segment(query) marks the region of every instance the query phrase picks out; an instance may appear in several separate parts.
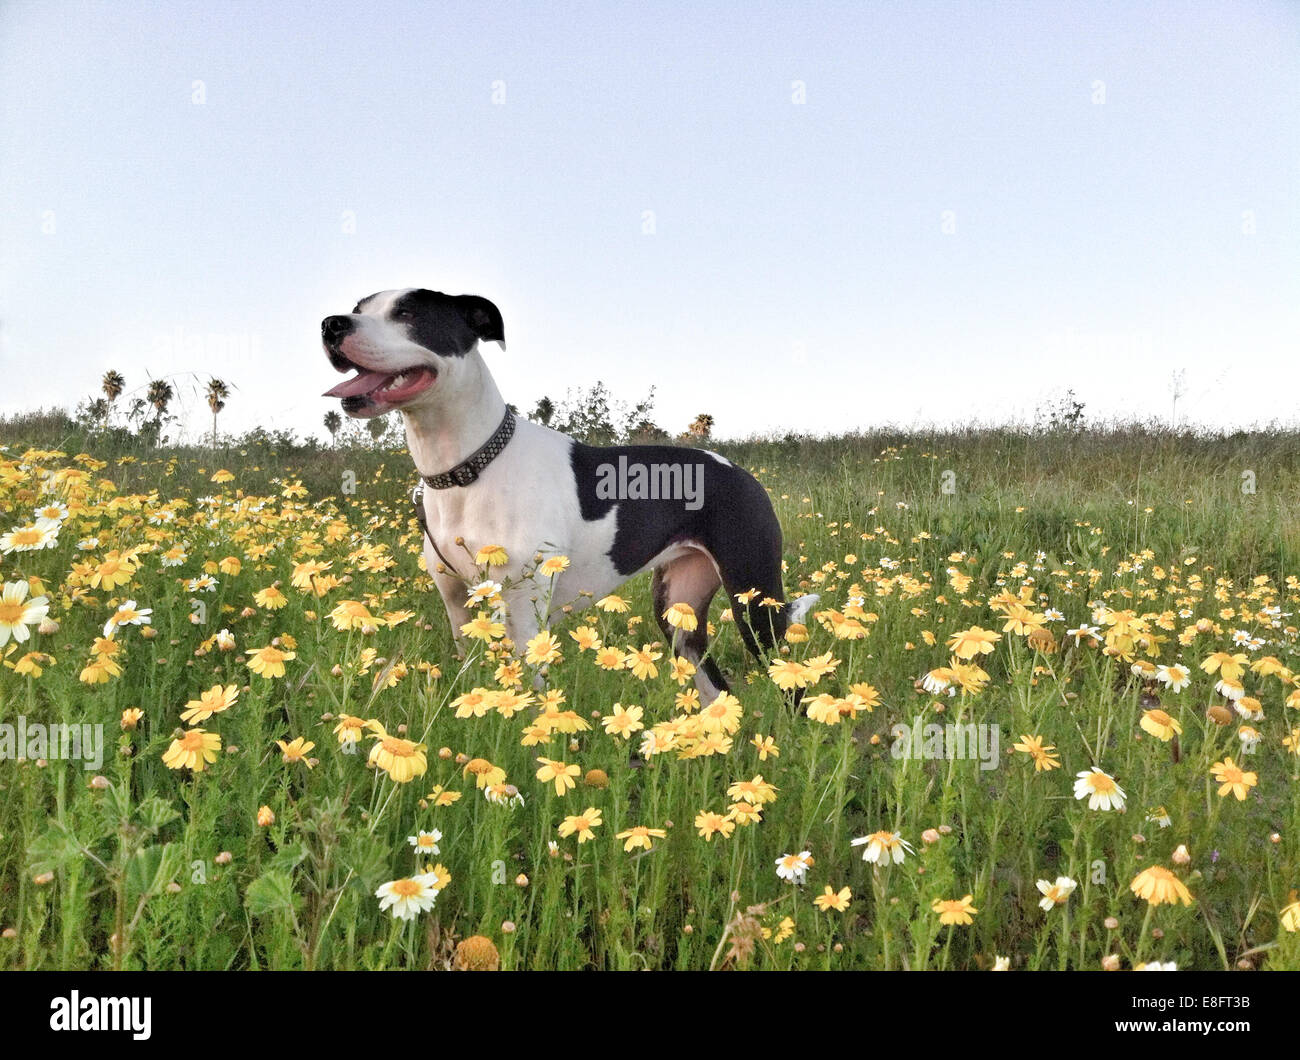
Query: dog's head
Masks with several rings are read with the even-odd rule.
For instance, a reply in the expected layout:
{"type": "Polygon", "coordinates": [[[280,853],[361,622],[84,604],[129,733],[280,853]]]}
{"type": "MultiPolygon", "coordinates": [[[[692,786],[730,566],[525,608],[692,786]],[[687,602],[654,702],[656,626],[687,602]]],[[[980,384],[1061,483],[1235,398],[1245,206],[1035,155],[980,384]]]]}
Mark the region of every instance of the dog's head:
{"type": "Polygon", "coordinates": [[[332,364],[339,372],[354,371],[358,374],[326,392],[324,396],[341,398],[343,410],[352,417],[368,418],[391,411],[456,399],[467,356],[475,353],[479,341],[495,341],[505,345],[502,316],[492,301],[473,295],[453,296],[420,288],[382,292],[362,299],[350,314],[325,317],[321,325],[323,347],[332,364]]]}

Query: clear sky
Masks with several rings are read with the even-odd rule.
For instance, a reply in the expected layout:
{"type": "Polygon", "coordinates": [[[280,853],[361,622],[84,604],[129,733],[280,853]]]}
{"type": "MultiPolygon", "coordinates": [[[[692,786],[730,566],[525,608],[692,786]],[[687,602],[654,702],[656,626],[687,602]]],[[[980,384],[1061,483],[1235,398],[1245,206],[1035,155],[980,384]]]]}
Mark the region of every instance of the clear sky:
{"type": "Polygon", "coordinates": [[[504,396],[522,407],[600,378],[629,402],[657,386],[657,420],[676,432],[699,412],[713,413],[721,437],[786,428],[822,433],[876,425],[1028,417],[1043,400],[1072,386],[1091,413],[1169,417],[1171,372],[1186,370],[1186,417],[1213,426],[1300,419],[1300,3],[657,3],[70,3],[9,0],[0,5],[0,411],[77,403],[111,366],[125,373],[130,391],[158,374],[174,377],[194,433],[208,422],[195,385],[214,373],[234,385],[223,428],[263,425],[317,432],[332,402],[317,396],[338,380],[319,348],[319,319],[380,288],[414,286],[489,296],[503,311],[509,350],[486,349],[504,396]]]}

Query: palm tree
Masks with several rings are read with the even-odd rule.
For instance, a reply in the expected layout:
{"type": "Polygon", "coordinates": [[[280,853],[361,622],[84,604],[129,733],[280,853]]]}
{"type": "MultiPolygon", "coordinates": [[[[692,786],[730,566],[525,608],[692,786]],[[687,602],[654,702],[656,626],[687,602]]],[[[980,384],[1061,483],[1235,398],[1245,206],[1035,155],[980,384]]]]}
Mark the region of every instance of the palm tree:
{"type": "Polygon", "coordinates": [[[548,396],[542,396],[537,403],[529,418],[545,426],[549,426],[554,416],[556,409],[553,401],[548,396]]]}
{"type": "Polygon", "coordinates": [[[213,416],[213,448],[216,449],[218,436],[217,425],[217,417],[219,413],[226,405],[225,399],[229,397],[229,390],[227,384],[218,378],[213,377],[207,386],[206,395],[208,404],[213,416]]]}
{"type": "Polygon", "coordinates": [[[170,402],[174,396],[174,391],[170,383],[163,379],[157,379],[150,382],[146,392],[146,400],[149,405],[153,406],[155,413],[153,424],[154,430],[154,443],[159,444],[162,440],[161,433],[163,420],[170,402]]]}
{"type": "Polygon", "coordinates": [[[688,434],[696,438],[705,439],[709,439],[711,435],[711,431],[714,424],[714,418],[709,414],[705,413],[698,415],[688,428],[688,434]]]}
{"type": "Polygon", "coordinates": [[[333,445],[337,445],[337,434],[342,425],[342,418],[340,414],[337,410],[331,410],[325,414],[323,422],[328,432],[330,433],[333,445]]]}
{"type": "Polygon", "coordinates": [[[103,419],[105,428],[107,428],[115,400],[123,393],[125,382],[124,377],[115,370],[108,370],[102,378],[102,390],[107,400],[105,403],[103,419]]]}

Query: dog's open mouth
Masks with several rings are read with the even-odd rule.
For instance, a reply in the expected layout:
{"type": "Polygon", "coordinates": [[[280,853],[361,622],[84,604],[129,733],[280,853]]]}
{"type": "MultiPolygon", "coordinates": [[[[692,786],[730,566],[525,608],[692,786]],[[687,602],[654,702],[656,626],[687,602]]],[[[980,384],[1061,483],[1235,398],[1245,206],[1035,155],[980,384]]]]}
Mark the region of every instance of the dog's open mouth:
{"type": "Polygon", "coordinates": [[[367,404],[391,408],[402,404],[425,390],[434,383],[438,372],[429,366],[416,366],[392,373],[372,370],[353,365],[358,374],[325,392],[323,396],[344,399],[345,407],[351,410],[367,404]]]}

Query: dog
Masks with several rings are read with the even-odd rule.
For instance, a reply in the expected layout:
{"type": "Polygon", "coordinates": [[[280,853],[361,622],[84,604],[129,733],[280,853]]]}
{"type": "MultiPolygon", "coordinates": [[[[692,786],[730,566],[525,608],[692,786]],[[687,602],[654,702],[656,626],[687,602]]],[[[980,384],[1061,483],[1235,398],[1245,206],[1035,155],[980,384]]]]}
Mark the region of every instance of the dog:
{"type": "Polygon", "coordinates": [[[415,503],[425,530],[424,555],[457,641],[473,616],[461,567],[471,572],[478,548],[504,546],[508,563],[502,568],[507,634],[519,649],[568,605],[579,611],[649,569],[656,618],[674,653],[695,665],[695,684],[706,705],[729,686],[708,650],[707,611],[718,588],[725,587],[744,646],[762,662],[792,622],[801,620],[819,597],[805,595],[786,608],[782,582],[782,533],[767,491],[749,473],[709,450],[660,445],[594,447],[516,415],[505,403],[481,353],[483,343],[506,343],[499,308],[483,297],[404,288],[363,297],[349,314],[327,316],[321,323],[322,346],[336,371],[357,373],[323,395],[341,400],[344,413],[360,419],[400,411],[412,457],[425,487],[415,503]],[[522,577],[539,552],[568,557],[569,565],[555,580],[554,591],[538,607],[536,586],[522,577]],[[669,623],[666,613],[677,603],[689,604],[698,620],[693,631],[669,623]]]}

